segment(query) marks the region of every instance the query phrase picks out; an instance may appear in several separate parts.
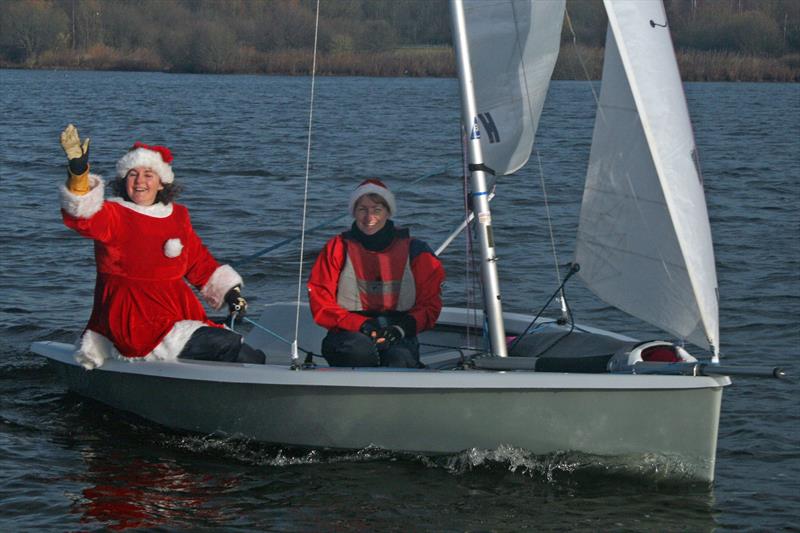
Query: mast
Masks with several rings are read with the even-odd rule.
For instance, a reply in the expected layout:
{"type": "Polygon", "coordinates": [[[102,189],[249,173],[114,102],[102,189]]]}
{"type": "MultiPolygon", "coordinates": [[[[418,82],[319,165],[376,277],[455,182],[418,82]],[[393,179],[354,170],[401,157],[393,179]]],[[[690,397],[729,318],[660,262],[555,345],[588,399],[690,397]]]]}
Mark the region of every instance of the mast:
{"type": "Polygon", "coordinates": [[[496,265],[497,259],[491,223],[491,215],[486,184],[486,168],[480,143],[480,136],[468,42],[466,38],[464,9],[462,0],[450,0],[451,20],[461,96],[462,122],[466,136],[468,159],[471,181],[472,209],[476,216],[476,232],[481,253],[481,275],[485,310],[488,326],[492,353],[501,357],[507,356],[506,342],[497,269],[496,265]]]}

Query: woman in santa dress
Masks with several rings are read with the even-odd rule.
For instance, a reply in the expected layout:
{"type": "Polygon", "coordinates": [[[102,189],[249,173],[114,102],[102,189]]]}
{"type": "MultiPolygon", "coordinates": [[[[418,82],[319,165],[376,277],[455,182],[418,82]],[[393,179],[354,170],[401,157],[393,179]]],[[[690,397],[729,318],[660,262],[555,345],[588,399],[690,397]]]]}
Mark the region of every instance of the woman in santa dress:
{"type": "Polygon", "coordinates": [[[264,353],[243,343],[240,335],[209,320],[201,303],[187,283],[194,286],[213,309],[218,310],[227,304],[231,312],[244,313],[247,303],[241,294],[242,278],[232,267],[218,263],[194,231],[186,207],[173,202],[178,192],[171,164],[173,159],[168,148],[137,143],[116,163],[117,178],[111,183],[115,197],[104,198],[104,179],[88,171],[89,138],[82,145],[76,128],[71,124],[61,133],[61,143],[69,161],[68,180],[61,188],[62,217],[66,226],[93,240],[97,272],[92,314],[76,350],[75,359],[88,369],[100,366],[108,357],[133,361],[184,358],[235,362],[264,363],[264,353]]]}

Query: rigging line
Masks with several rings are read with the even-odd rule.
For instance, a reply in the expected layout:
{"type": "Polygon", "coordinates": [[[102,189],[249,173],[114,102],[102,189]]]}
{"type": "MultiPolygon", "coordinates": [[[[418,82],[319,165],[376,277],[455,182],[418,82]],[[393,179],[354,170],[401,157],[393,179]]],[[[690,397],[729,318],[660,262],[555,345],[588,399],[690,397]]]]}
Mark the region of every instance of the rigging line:
{"type": "MultiPolygon", "coordinates": [[[[539,151],[536,148],[536,153],[541,181],[548,226],[556,273],[558,284],[562,281],[559,266],[553,230],[545,184],[543,169],[539,151]]],[[[521,67],[524,84],[523,85],[528,104],[528,112],[530,123],[533,127],[537,122],[534,111],[531,105],[531,95],[525,62],[523,58],[524,49],[523,51],[519,31],[519,25],[515,23],[516,33],[516,37],[515,42],[520,60],[519,63],[521,67]]],[[[560,300],[561,300],[561,306],[562,316],[566,315],[567,311],[565,296],[562,289],[560,300]]],[[[512,4],[513,17],[516,23],[517,17],[516,6],[512,4]]],[[[565,15],[572,30],[572,26],[565,6],[565,15]]]]}
{"type": "MultiPolygon", "coordinates": [[[[551,216],[550,211],[543,170],[540,154],[537,148],[536,154],[538,165],[546,215],[552,250],[557,278],[557,283],[561,284],[561,277],[558,256],[555,241],[551,216]]],[[[560,294],[561,320],[566,320],[569,310],[563,285],[560,294]]]]}
{"type": "Polygon", "coordinates": [[[425,343],[420,342],[419,345],[422,347],[428,347],[448,349],[458,351],[460,355],[461,362],[465,361],[466,357],[465,354],[465,350],[476,351],[468,346],[463,347],[439,344],[425,343]]]}
{"type": "Polygon", "coordinates": [[[545,210],[549,233],[557,278],[557,282],[561,283],[561,277],[559,264],[555,241],[551,216],[549,207],[549,203],[546,188],[543,170],[540,154],[538,149],[535,151],[537,159],[539,171],[545,210]]]}
{"type": "MultiPolygon", "coordinates": [[[[268,328],[253,320],[246,316],[243,316],[239,319],[249,323],[255,327],[262,330],[281,341],[291,346],[295,343],[285,338],[276,332],[268,328]]],[[[298,346],[298,349],[307,355],[317,355],[312,352],[303,348],[298,346]]]]}
{"type": "Polygon", "coordinates": [[[582,68],[586,79],[589,83],[595,102],[599,110],[599,99],[594,86],[583,59],[582,55],[578,49],[577,40],[577,36],[574,30],[568,10],[565,7],[565,17],[571,33],[572,35],[572,40],[576,56],[582,68]]]}
{"type": "MultiPolygon", "coordinates": [[[[537,314],[524,330],[523,332],[516,337],[508,348],[509,354],[518,343],[530,330],[534,326],[536,322],[555,297],[562,291],[564,286],[571,277],[581,269],[577,263],[572,263],[570,269],[567,273],[564,279],[554,293],[550,297],[537,314]]],[[[572,316],[570,311],[569,316],[572,316]]]]}
{"type": "MultiPolygon", "coordinates": [[[[465,297],[467,309],[472,309],[474,314],[473,320],[469,321],[466,330],[466,341],[468,345],[472,345],[472,329],[471,324],[476,322],[477,311],[474,304],[475,296],[475,278],[472,274],[475,262],[474,254],[472,228],[468,221],[465,226],[467,232],[465,242],[464,270],[465,272],[465,297]]],[[[459,123],[459,139],[462,150],[462,188],[464,204],[464,211],[465,221],[468,220],[470,213],[472,212],[469,194],[469,165],[467,149],[467,142],[466,127],[461,128],[459,123]]]]}
{"type": "MultiPolygon", "coordinates": [[[[284,239],[276,243],[266,247],[238,261],[230,261],[229,264],[234,267],[240,267],[259,257],[300,239],[300,235],[296,235],[284,239]]],[[[445,175],[449,173],[449,167],[445,167],[443,170],[432,172],[417,178],[405,185],[394,189],[397,193],[401,192],[405,189],[421,181],[431,177],[445,175]]],[[[329,226],[341,219],[349,216],[349,213],[344,213],[330,218],[310,228],[305,230],[305,234],[309,234],[329,226]]]]}
{"type": "Polygon", "coordinates": [[[312,67],[311,72],[311,89],[308,125],[307,146],[302,217],[299,257],[297,291],[295,325],[294,339],[291,345],[291,359],[295,364],[299,357],[297,352],[298,348],[297,342],[299,332],[300,310],[303,269],[303,257],[305,237],[305,229],[307,214],[309,173],[311,152],[315,82],[319,22],[320,0],[316,0],[316,10],[313,53],[312,67]]]}

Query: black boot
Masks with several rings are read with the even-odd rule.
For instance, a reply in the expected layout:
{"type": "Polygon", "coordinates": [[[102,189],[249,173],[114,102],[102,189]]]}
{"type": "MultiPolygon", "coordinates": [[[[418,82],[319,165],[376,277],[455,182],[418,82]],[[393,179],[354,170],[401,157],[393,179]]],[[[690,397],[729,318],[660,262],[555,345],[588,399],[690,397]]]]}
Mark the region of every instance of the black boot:
{"type": "Polygon", "coordinates": [[[241,348],[235,362],[254,364],[264,364],[266,360],[266,355],[261,349],[256,349],[245,343],[241,343],[241,348]]]}

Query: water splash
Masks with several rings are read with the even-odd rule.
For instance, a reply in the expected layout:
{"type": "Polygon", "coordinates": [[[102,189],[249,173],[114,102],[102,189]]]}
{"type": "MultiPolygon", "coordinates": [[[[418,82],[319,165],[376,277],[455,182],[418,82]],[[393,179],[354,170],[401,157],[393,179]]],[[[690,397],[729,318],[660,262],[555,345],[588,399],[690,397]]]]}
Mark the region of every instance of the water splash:
{"type": "Polygon", "coordinates": [[[238,437],[201,436],[186,435],[173,436],[165,435],[166,444],[177,449],[200,455],[211,455],[255,466],[288,467],[303,465],[322,465],[396,461],[420,464],[427,468],[443,470],[457,477],[489,470],[501,470],[549,483],[558,483],[567,479],[595,479],[624,478],[647,484],[652,483],[696,483],[694,468],[679,457],[662,454],[645,454],[611,457],[569,452],[538,455],[517,447],[502,445],[494,449],[473,448],[454,454],[432,456],[423,454],[396,452],[373,446],[354,451],[306,449],[270,445],[238,437]]]}

